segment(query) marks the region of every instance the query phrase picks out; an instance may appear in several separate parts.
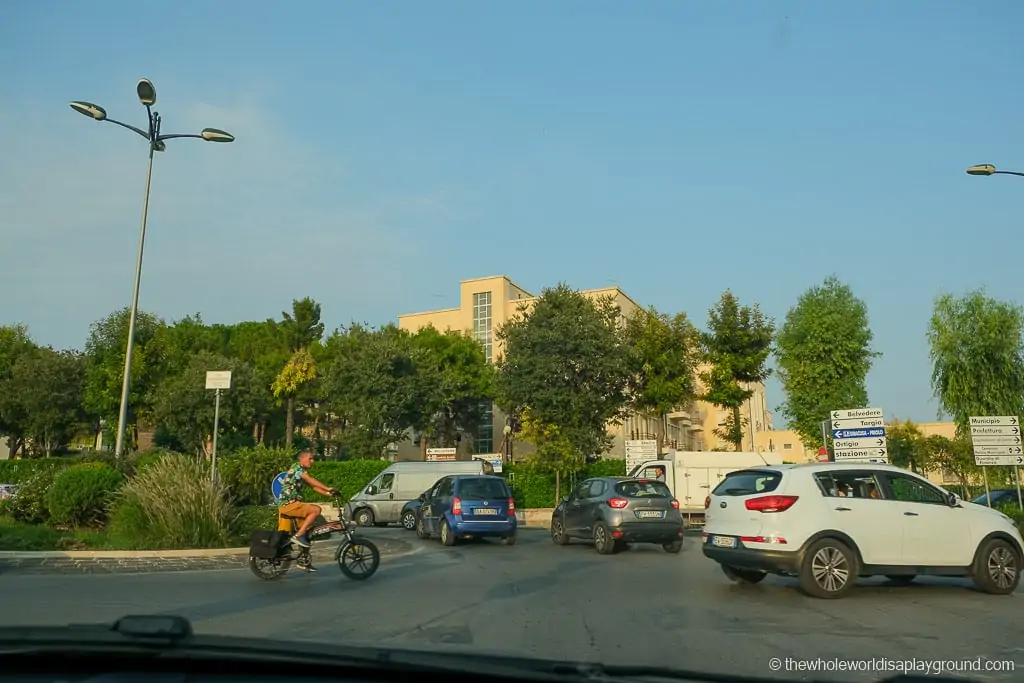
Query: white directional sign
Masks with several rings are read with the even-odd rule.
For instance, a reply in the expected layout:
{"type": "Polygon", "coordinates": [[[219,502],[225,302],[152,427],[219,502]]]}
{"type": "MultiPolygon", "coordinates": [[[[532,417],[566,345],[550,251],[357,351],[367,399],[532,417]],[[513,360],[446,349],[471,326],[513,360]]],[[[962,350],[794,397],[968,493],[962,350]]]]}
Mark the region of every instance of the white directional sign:
{"type": "Polygon", "coordinates": [[[886,435],[883,410],[878,408],[835,409],[829,413],[833,443],[833,452],[835,461],[858,462],[888,462],[886,435]]]}
{"type": "Polygon", "coordinates": [[[979,466],[1012,466],[1024,464],[1024,448],[1022,448],[1019,420],[1018,416],[971,416],[969,420],[975,464],[979,466]]]}
{"type": "Polygon", "coordinates": [[[232,385],[232,371],[207,371],[205,387],[208,390],[230,390],[232,385]]]}

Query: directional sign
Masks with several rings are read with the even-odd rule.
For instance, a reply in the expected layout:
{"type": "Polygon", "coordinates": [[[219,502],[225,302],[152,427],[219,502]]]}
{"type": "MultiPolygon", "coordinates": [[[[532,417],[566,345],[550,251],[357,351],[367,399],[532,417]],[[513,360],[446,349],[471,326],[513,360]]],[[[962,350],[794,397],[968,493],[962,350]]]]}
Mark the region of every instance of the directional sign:
{"type": "Polygon", "coordinates": [[[884,463],[888,461],[887,442],[883,410],[879,408],[858,408],[856,409],[836,409],[829,413],[833,442],[833,454],[836,461],[849,461],[879,462],[884,463]]]}
{"type": "Polygon", "coordinates": [[[1019,426],[1019,419],[1015,416],[982,416],[980,417],[969,417],[970,426],[1019,426]]]}
{"type": "Polygon", "coordinates": [[[272,481],[271,489],[275,502],[280,497],[287,471],[279,473],[272,481]]]}
{"type": "Polygon", "coordinates": [[[865,419],[880,418],[884,418],[884,414],[882,410],[877,408],[866,408],[864,409],[852,409],[832,411],[831,416],[832,420],[865,419]]]}
{"type": "Polygon", "coordinates": [[[976,465],[983,466],[1019,466],[1024,464],[1024,456],[1005,456],[1007,455],[992,456],[976,455],[975,458],[976,465]]]}
{"type": "Polygon", "coordinates": [[[887,444],[886,438],[882,437],[876,437],[872,438],[841,439],[838,438],[833,440],[834,449],[839,450],[852,450],[876,448],[886,448],[887,444]]]}
{"type": "Polygon", "coordinates": [[[976,465],[983,466],[1016,466],[1024,463],[1024,448],[1022,448],[1019,420],[1018,416],[970,416],[969,421],[971,429],[972,446],[976,465]]]}
{"type": "Polygon", "coordinates": [[[857,429],[849,429],[833,430],[833,439],[861,439],[871,437],[886,437],[886,430],[882,427],[873,427],[875,428],[857,429]]]}

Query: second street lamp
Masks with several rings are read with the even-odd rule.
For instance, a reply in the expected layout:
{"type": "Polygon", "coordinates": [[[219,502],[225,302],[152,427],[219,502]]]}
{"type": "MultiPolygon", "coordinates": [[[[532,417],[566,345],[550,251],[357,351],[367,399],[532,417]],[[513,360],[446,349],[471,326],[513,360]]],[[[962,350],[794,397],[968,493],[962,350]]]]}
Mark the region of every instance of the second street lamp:
{"type": "Polygon", "coordinates": [[[1003,175],[1011,175],[1024,177],[1024,172],[1006,171],[997,170],[996,166],[989,164],[982,164],[969,167],[966,171],[967,175],[980,176],[1003,175]]]}
{"type": "Polygon", "coordinates": [[[133,354],[135,326],[137,317],[139,296],[154,153],[166,151],[166,140],[182,138],[192,138],[215,142],[234,142],[234,136],[222,130],[207,127],[197,134],[161,134],[161,116],[151,108],[156,104],[156,92],[153,83],[147,79],[141,79],[137,85],[137,96],[147,112],[148,124],[145,130],[110,118],[102,107],[89,102],[77,101],[69,103],[72,109],[97,121],[108,122],[132,131],[148,141],[149,155],[133,293],[130,314],[117,433],[115,444],[115,459],[123,455],[130,393],[131,365],[133,354]]]}

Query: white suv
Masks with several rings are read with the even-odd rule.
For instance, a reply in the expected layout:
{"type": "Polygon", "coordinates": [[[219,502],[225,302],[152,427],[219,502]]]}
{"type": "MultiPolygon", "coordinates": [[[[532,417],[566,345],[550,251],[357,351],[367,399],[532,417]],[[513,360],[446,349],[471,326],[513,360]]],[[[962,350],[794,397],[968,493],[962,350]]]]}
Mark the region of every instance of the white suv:
{"type": "Polygon", "coordinates": [[[846,594],[860,577],[879,575],[907,584],[918,575],[970,577],[981,590],[995,594],[1013,594],[1019,582],[1024,542],[1012,520],[997,510],[965,501],[911,472],[893,466],[863,463],[814,463],[751,468],[730,473],[705,501],[706,515],[702,547],[705,556],[719,563],[729,579],[742,583],[758,583],[769,573],[798,577],[802,590],[817,598],[839,598],[846,594]]]}

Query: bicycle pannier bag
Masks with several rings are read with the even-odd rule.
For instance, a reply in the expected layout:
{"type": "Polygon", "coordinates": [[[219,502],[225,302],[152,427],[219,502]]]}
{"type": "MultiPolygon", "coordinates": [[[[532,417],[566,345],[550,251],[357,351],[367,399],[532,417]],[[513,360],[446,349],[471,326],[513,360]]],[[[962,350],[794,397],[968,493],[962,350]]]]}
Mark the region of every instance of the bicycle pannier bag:
{"type": "Polygon", "coordinates": [[[252,533],[250,548],[250,556],[259,559],[272,559],[278,556],[280,553],[288,534],[279,531],[263,530],[257,530],[252,533]]]}

